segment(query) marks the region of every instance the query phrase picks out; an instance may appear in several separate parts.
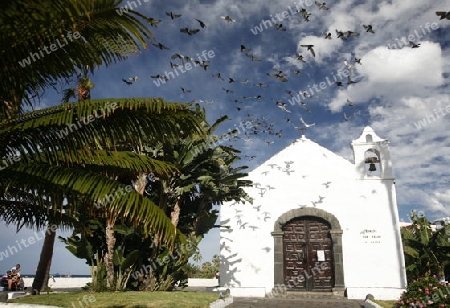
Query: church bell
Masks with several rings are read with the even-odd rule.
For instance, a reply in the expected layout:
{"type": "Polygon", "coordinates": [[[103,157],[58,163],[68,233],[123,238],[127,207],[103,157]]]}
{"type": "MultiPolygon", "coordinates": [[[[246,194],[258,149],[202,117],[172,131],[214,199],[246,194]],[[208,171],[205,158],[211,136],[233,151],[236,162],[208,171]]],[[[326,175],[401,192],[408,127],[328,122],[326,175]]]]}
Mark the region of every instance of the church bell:
{"type": "Polygon", "coordinates": [[[374,163],[370,163],[369,169],[368,170],[372,172],[375,171],[376,171],[376,167],[374,163]]]}

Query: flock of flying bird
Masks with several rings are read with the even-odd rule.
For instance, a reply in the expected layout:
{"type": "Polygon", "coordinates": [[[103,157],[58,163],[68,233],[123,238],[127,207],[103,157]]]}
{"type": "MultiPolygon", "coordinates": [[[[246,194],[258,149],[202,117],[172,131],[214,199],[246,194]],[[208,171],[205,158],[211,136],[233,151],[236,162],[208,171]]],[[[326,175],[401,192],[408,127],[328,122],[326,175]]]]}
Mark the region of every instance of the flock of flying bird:
{"type": "MultiPolygon", "coordinates": [[[[231,95],[230,101],[236,104],[236,111],[241,112],[252,106],[244,103],[245,100],[259,101],[265,99],[264,93],[256,93],[238,97],[234,96],[236,84],[247,85],[261,89],[269,87],[269,82],[251,82],[249,78],[242,80],[217,72],[210,75],[225,83],[220,87],[225,93],[231,95]]],[[[245,138],[237,135],[233,138],[251,141],[252,136],[260,134],[267,134],[282,138],[282,130],[274,130],[274,123],[267,122],[268,117],[256,118],[249,112],[246,118],[240,122],[244,123],[250,121],[253,125],[251,129],[243,131],[245,138]]],[[[296,52],[290,58],[302,64],[302,69],[293,69],[285,72],[277,67],[264,75],[284,83],[289,81],[290,73],[299,76],[303,76],[303,67],[307,62],[304,55],[296,52]]],[[[171,70],[189,62],[207,71],[211,68],[211,60],[196,60],[192,57],[177,53],[173,53],[170,58],[175,61],[169,61],[171,70]],[[174,63],[178,60],[182,63],[174,63]]],[[[289,102],[291,106],[298,105],[308,113],[312,113],[306,100],[314,95],[304,91],[294,91],[286,88],[284,92],[290,96],[289,102]],[[303,100],[297,99],[302,96],[303,100]]],[[[288,108],[288,104],[280,99],[271,98],[277,107],[286,114],[285,121],[292,124],[293,128],[303,131],[315,125],[315,123],[307,124],[303,117],[299,118],[301,126],[296,126],[288,115],[293,113],[288,108]]],[[[349,72],[346,85],[349,86],[358,82],[352,78],[356,64],[362,65],[361,59],[354,56],[351,61],[343,61],[349,72]]],[[[186,27],[180,28],[180,32],[192,37],[208,26],[201,19],[195,19],[198,24],[199,28],[192,28],[186,27]]],[[[360,36],[359,32],[351,30],[343,31],[335,29],[335,38],[345,41],[360,36]]],[[[252,62],[260,62],[264,60],[252,52],[252,49],[240,44],[237,48],[252,62]]],[[[313,14],[303,8],[297,11],[305,22],[309,22],[313,14]]],[[[312,44],[301,44],[299,46],[316,58],[316,53],[312,44]]],[[[166,82],[171,79],[166,74],[154,74],[149,77],[166,82]]],[[[374,35],[376,32],[370,24],[362,24],[363,31],[374,35]]],[[[121,80],[129,86],[138,81],[137,76],[121,80]]],[[[450,19],[450,12],[443,12],[439,11],[435,14],[442,19],[450,19]]],[[[183,14],[176,14],[172,12],[166,12],[167,17],[173,20],[181,18],[183,14]]],[[[153,42],[152,45],[161,50],[171,50],[160,42],[153,42]]],[[[314,1],[319,10],[328,11],[327,4],[314,1]]],[[[343,115],[343,121],[349,121],[356,115],[355,111],[348,116],[344,110],[343,115]]],[[[283,25],[273,22],[273,27],[278,31],[287,31],[283,25]]],[[[322,32],[322,37],[326,40],[330,40],[334,37],[331,32],[322,32]]],[[[219,17],[230,24],[237,21],[227,15],[219,17]]],[[[180,86],[181,95],[189,94],[193,91],[180,86]]],[[[354,103],[348,98],[346,104],[347,108],[355,108],[354,103]]],[[[152,26],[157,27],[162,20],[151,19],[152,26]]],[[[191,102],[199,102],[211,105],[212,100],[194,100],[191,102]]],[[[418,48],[421,44],[410,41],[410,48],[418,48]]],[[[336,81],[335,86],[342,87],[346,84],[342,81],[336,81]]],[[[256,156],[245,156],[250,160],[256,156]]],[[[266,141],[267,144],[271,144],[275,141],[266,141]]]]}

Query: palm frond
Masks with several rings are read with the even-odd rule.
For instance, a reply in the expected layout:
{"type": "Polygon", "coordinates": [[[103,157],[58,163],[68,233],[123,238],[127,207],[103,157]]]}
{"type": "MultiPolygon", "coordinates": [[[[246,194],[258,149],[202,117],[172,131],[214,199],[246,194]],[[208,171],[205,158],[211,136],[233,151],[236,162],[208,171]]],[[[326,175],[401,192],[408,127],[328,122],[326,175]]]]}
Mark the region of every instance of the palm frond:
{"type": "Polygon", "coordinates": [[[75,151],[80,149],[99,150],[107,149],[114,150],[118,148],[121,141],[128,143],[128,150],[137,149],[150,141],[165,140],[178,140],[181,134],[205,134],[204,129],[198,122],[196,114],[191,110],[187,109],[186,105],[178,103],[169,103],[159,99],[104,99],[64,104],[29,113],[0,123],[0,144],[4,145],[0,150],[0,157],[17,156],[18,154],[29,157],[38,155],[44,149],[49,153],[64,152],[68,160],[75,161],[75,151]]]}
{"type": "MultiPolygon", "coordinates": [[[[1,191],[4,192],[0,197],[2,203],[10,202],[13,191],[9,188],[22,187],[24,191],[29,191],[45,201],[44,196],[49,194],[52,189],[58,190],[65,196],[73,196],[88,197],[92,204],[98,204],[97,209],[91,205],[90,209],[100,215],[108,213],[114,213],[120,217],[127,217],[136,224],[144,226],[145,230],[155,232],[170,245],[177,239],[177,231],[163,211],[149,199],[137,193],[131,186],[127,186],[105,176],[97,174],[85,169],[68,168],[59,166],[18,164],[2,171],[1,191]],[[104,207],[108,209],[102,211],[104,207]]],[[[80,203],[68,203],[61,208],[50,208],[55,213],[76,213],[80,203]]],[[[47,202],[38,202],[41,212],[49,211],[47,202]]]]}
{"type": "Polygon", "coordinates": [[[16,0],[3,3],[0,12],[0,25],[2,32],[0,39],[0,65],[2,69],[0,73],[0,103],[11,102],[16,106],[20,106],[26,90],[51,86],[59,78],[67,79],[77,72],[81,66],[88,65],[91,71],[102,65],[108,65],[126,59],[132,51],[136,52],[141,48],[146,49],[149,40],[153,39],[153,35],[149,28],[153,25],[153,20],[133,10],[117,12],[122,1],[102,0],[67,0],[30,2],[26,0],[16,0]]]}

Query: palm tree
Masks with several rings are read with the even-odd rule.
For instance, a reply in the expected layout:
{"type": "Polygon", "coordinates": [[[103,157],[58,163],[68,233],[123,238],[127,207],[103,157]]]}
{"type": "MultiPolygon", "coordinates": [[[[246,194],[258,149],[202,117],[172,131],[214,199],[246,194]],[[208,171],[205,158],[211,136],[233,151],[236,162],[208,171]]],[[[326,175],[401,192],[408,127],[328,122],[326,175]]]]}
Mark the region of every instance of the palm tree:
{"type": "Polygon", "coordinates": [[[81,71],[77,75],[77,85],[76,89],[73,87],[68,88],[63,91],[63,97],[61,103],[65,103],[69,102],[71,98],[77,98],[78,102],[86,100],[91,98],[90,92],[95,85],[88,76],[89,72],[89,66],[81,67],[81,71]]]}
{"type": "MultiPolygon", "coordinates": [[[[106,218],[112,223],[107,227],[112,229],[115,217],[126,217],[149,232],[156,233],[161,240],[173,247],[176,240],[182,240],[182,235],[165,215],[152,201],[117,181],[120,176],[152,172],[163,176],[175,170],[173,165],[142,155],[132,149],[141,148],[144,143],[160,140],[177,140],[180,133],[191,135],[204,135],[204,129],[196,112],[191,110],[183,104],[165,102],[161,99],[116,99],[112,100],[97,100],[63,104],[26,114],[0,123],[0,154],[0,158],[15,157],[14,163],[0,169],[0,216],[8,223],[15,223],[19,228],[23,226],[42,227],[52,221],[62,225],[74,225],[78,220],[77,214],[81,208],[106,218]]],[[[43,275],[51,262],[51,254],[46,254],[37,275],[33,289],[40,290],[45,282],[43,275]]],[[[45,249],[53,247],[54,235],[48,234],[44,243],[45,249]]],[[[112,259],[112,250],[108,257],[112,259]]],[[[113,233],[110,238],[113,242],[113,233]]]]}
{"type": "MultiPolygon", "coordinates": [[[[66,134],[69,128],[60,123],[74,124],[71,113],[73,109],[64,105],[59,108],[28,114],[19,119],[13,117],[23,111],[23,103],[31,105],[33,97],[38,96],[47,87],[55,85],[58,79],[68,80],[81,69],[87,67],[92,71],[98,66],[111,64],[126,59],[128,55],[139,52],[140,48],[147,48],[147,40],[153,38],[148,26],[155,26],[155,21],[132,10],[118,11],[121,1],[101,0],[58,0],[57,2],[46,0],[37,3],[24,0],[5,1],[0,4],[1,52],[0,62],[2,67],[0,74],[0,119],[12,119],[2,124],[2,133],[8,133],[0,138],[26,139],[26,135],[14,129],[14,124],[25,123],[33,131],[31,140],[35,141],[36,135],[48,133],[48,128],[39,128],[40,124],[45,123],[46,115],[57,114],[58,121],[53,129],[53,133],[45,143],[37,143],[37,148],[26,144],[19,145],[20,150],[7,144],[0,151],[1,158],[20,153],[20,162],[8,170],[26,177],[21,181],[17,180],[13,189],[5,183],[2,189],[8,187],[9,191],[2,190],[3,201],[7,203],[13,200],[22,204],[21,213],[11,213],[11,207],[2,208],[8,220],[17,215],[25,215],[33,202],[38,202],[41,209],[45,207],[56,209],[61,208],[55,205],[52,196],[57,193],[66,201],[69,193],[80,194],[80,191],[71,191],[43,188],[37,189],[34,183],[25,183],[27,172],[36,172],[36,178],[30,177],[30,180],[40,181],[45,169],[31,171],[24,163],[40,159],[38,166],[52,165],[56,162],[56,167],[73,167],[74,163],[83,162],[87,167],[91,164],[101,166],[105,165],[117,172],[120,167],[102,160],[88,161],[93,157],[110,157],[108,153],[114,144],[111,138],[121,137],[124,141],[130,136],[126,134],[111,135],[106,141],[106,145],[99,142],[107,133],[103,129],[94,136],[87,134],[78,137],[87,142],[83,147],[82,142],[71,145],[62,134],[66,134]],[[92,154],[88,157],[89,152],[84,149],[93,145],[100,152],[92,154]],[[55,136],[55,127],[60,127],[59,135],[55,136]],[[42,157],[36,157],[36,153],[42,153],[42,157]],[[37,201],[35,194],[42,196],[37,201]],[[62,152],[73,146],[71,151],[62,152]],[[65,107],[68,113],[61,113],[65,107]],[[21,165],[24,169],[16,171],[21,165]],[[54,145],[47,144],[56,141],[54,145]]],[[[89,99],[91,85],[88,79],[82,76],[79,80],[77,91],[79,100],[89,99]]],[[[37,218],[25,219],[27,225],[42,226],[48,217],[35,213],[37,218]]],[[[44,241],[44,250],[54,241],[49,234],[44,241]]],[[[49,177],[41,184],[51,185],[56,178],[49,177]]],[[[134,105],[130,104],[122,109],[133,112],[134,105]]],[[[108,180],[114,179],[114,172],[108,171],[108,180]]],[[[126,157],[127,161],[138,161],[137,157],[126,157]]],[[[77,198],[73,197],[70,203],[73,207],[77,198]]],[[[48,254],[44,263],[49,264],[48,254]]],[[[133,167],[143,166],[136,162],[133,167]]],[[[43,272],[39,268],[37,277],[43,272]]],[[[155,128],[151,123],[147,127],[155,128]]]]}
{"type": "Polygon", "coordinates": [[[154,37],[148,26],[155,26],[155,20],[132,10],[119,11],[122,0],[59,0],[55,1],[47,0],[38,1],[18,0],[7,0],[0,3],[0,27],[2,35],[0,37],[0,65],[2,69],[0,73],[0,120],[12,116],[23,109],[23,102],[31,104],[30,97],[46,87],[54,86],[58,79],[69,79],[82,68],[88,66],[91,71],[100,66],[107,65],[124,60],[131,54],[139,52],[141,48],[147,49],[147,41],[154,37]]]}

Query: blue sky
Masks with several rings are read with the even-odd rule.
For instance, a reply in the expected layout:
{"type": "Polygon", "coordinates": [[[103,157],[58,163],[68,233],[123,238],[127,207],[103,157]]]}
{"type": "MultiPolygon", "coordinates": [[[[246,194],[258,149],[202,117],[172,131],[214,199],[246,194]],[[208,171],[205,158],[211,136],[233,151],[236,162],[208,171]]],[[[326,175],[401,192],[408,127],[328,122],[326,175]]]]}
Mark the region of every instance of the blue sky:
{"type": "MultiPolygon", "coordinates": [[[[91,78],[96,86],[91,93],[92,98],[137,97],[161,97],[168,101],[185,102],[196,100],[205,107],[210,122],[226,114],[231,119],[222,125],[221,132],[240,127],[240,132],[231,144],[242,151],[240,164],[248,165],[250,171],[301,136],[302,132],[294,127],[301,127],[300,116],[307,123],[316,123],[304,133],[309,138],[352,161],[351,141],[359,136],[364,126],[370,125],[380,137],[389,139],[396,180],[397,198],[401,220],[408,221],[407,214],[412,210],[422,211],[431,219],[449,216],[450,191],[449,187],[450,127],[449,68],[450,64],[449,35],[450,20],[440,20],[435,11],[449,11],[448,1],[440,0],[430,2],[421,0],[397,1],[338,1],[327,3],[328,10],[321,9],[312,1],[219,0],[153,1],[124,1],[121,6],[136,7],[137,11],[161,21],[153,31],[155,39],[152,43],[160,43],[171,49],[161,50],[152,45],[121,63],[97,70],[91,78]],[[183,66],[171,68],[170,63],[183,64],[179,59],[170,59],[176,53],[210,62],[208,68],[183,66]],[[175,78],[157,86],[151,77],[160,74],[175,78]],[[344,40],[337,37],[336,30],[358,32],[358,36],[350,36],[344,40]],[[296,10],[302,8],[311,13],[308,23],[296,10]],[[191,35],[179,31],[185,27],[201,31],[191,35]],[[300,45],[314,45],[315,56],[300,45]],[[138,77],[130,86],[121,80],[138,77]],[[172,20],[165,12],[183,15],[172,20]],[[367,32],[363,25],[372,25],[374,33],[367,32]],[[285,31],[277,30],[273,23],[279,23],[285,31]],[[313,96],[308,98],[298,94],[305,91],[313,96]],[[331,39],[325,39],[322,32],[331,33],[331,39]],[[203,21],[207,27],[201,28],[197,19],[203,21]],[[413,49],[408,41],[421,45],[413,49]],[[297,54],[302,54],[304,62],[297,60],[297,54]],[[234,22],[225,20],[220,16],[229,16],[234,22]],[[251,50],[241,52],[241,44],[251,50]],[[355,63],[355,57],[361,59],[361,64],[355,63]],[[224,80],[214,77],[219,72],[224,80]],[[252,61],[251,56],[256,57],[262,61],[252,61]],[[354,83],[348,84],[347,74],[354,83]],[[181,88],[191,91],[184,94],[181,88]],[[349,106],[347,99],[355,105],[349,106]]],[[[33,273],[37,265],[42,241],[37,242],[0,261],[0,270],[6,270],[18,262],[23,264],[23,273],[33,273]]],[[[51,273],[89,274],[87,266],[67,252],[62,244],[57,243],[51,273]]],[[[16,234],[14,228],[1,226],[0,238],[0,252],[33,235],[33,231],[23,230],[16,234]]],[[[204,262],[220,251],[218,229],[213,229],[200,245],[204,262]]],[[[40,100],[39,108],[56,105],[61,96],[53,91],[48,91],[40,100]]]]}

